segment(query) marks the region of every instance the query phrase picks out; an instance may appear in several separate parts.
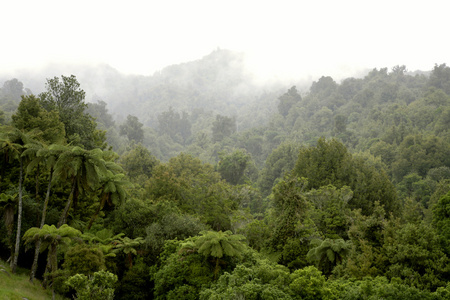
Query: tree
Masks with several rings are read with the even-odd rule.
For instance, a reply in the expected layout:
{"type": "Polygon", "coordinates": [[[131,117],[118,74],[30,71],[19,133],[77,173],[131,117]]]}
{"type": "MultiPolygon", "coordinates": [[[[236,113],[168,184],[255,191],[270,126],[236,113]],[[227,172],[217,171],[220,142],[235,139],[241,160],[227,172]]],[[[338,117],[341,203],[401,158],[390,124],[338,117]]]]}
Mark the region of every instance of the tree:
{"type": "Polygon", "coordinates": [[[66,223],[68,213],[73,201],[76,192],[86,192],[89,190],[93,191],[98,187],[101,176],[107,173],[106,164],[105,160],[103,158],[103,151],[99,149],[85,150],[77,146],[69,148],[60,155],[55,165],[55,178],[61,181],[68,180],[71,184],[71,190],[65,207],[61,215],[58,225],[59,226],[66,223]]]}
{"type": "Polygon", "coordinates": [[[196,239],[194,243],[188,242],[184,244],[180,251],[182,252],[193,247],[194,246],[197,252],[206,257],[212,257],[215,262],[214,274],[214,278],[216,278],[220,270],[220,259],[225,256],[232,257],[241,255],[246,246],[243,242],[246,238],[242,235],[231,234],[233,233],[230,231],[220,232],[212,231],[202,231],[200,237],[196,239]]]}
{"type": "MultiPolygon", "coordinates": [[[[68,244],[70,240],[80,236],[81,232],[71,227],[66,224],[64,224],[58,228],[53,225],[49,225],[45,224],[42,228],[33,227],[26,231],[23,237],[26,245],[31,242],[35,242],[40,239],[42,243],[41,249],[44,250],[49,247],[49,254],[48,259],[52,274],[53,280],[55,279],[55,275],[58,268],[57,262],[58,246],[68,244]]],[[[53,289],[53,299],[54,297],[54,287],[53,289]]]]}
{"type": "Polygon", "coordinates": [[[11,191],[6,191],[6,193],[0,193],[0,208],[3,212],[3,216],[4,224],[6,229],[7,241],[8,247],[10,248],[11,256],[12,258],[13,248],[13,241],[11,238],[13,233],[15,208],[17,204],[17,198],[18,194],[11,191]]]}
{"type": "Polygon", "coordinates": [[[161,113],[158,117],[158,130],[161,135],[166,134],[176,141],[182,144],[185,144],[185,142],[191,135],[191,129],[192,125],[189,119],[189,115],[183,111],[181,115],[170,107],[169,111],[161,113]]]}
{"type": "Polygon", "coordinates": [[[122,204],[125,200],[126,194],[125,186],[129,185],[130,183],[122,178],[126,175],[122,174],[123,173],[115,174],[108,169],[106,175],[102,177],[100,183],[100,200],[99,204],[88,225],[87,228],[89,230],[96,219],[101,209],[107,204],[112,207],[122,204]]]}
{"type": "Polygon", "coordinates": [[[237,131],[235,118],[231,118],[226,116],[218,115],[216,115],[216,119],[213,123],[212,132],[212,138],[213,142],[218,142],[222,141],[225,137],[229,137],[230,136],[237,131]]]}
{"type": "Polygon", "coordinates": [[[441,237],[441,242],[447,255],[450,255],[450,193],[446,194],[439,199],[437,204],[432,208],[433,216],[433,225],[441,237]]]}
{"type": "Polygon", "coordinates": [[[133,239],[126,237],[122,237],[113,242],[115,246],[115,248],[121,251],[127,256],[128,268],[131,269],[133,264],[132,261],[132,255],[137,255],[137,251],[136,248],[142,244],[144,243],[144,239],[142,237],[138,237],[134,239],[133,239]]]}
{"type": "Polygon", "coordinates": [[[345,132],[346,131],[347,121],[347,117],[343,115],[336,115],[334,118],[334,130],[336,134],[340,134],[345,132]]]}
{"type": "Polygon", "coordinates": [[[56,110],[59,114],[61,122],[64,123],[67,141],[70,143],[81,145],[88,149],[93,149],[97,147],[106,148],[105,139],[105,133],[96,130],[96,124],[92,116],[85,112],[87,105],[84,101],[85,99],[85,93],[80,87],[80,85],[74,75],[67,77],[62,75],[60,80],[57,76],[52,79],[47,79],[46,88],[47,91],[40,94],[39,97],[44,108],[48,111],[56,110]]]}
{"type": "MultiPolygon", "coordinates": [[[[48,183],[45,197],[42,210],[42,214],[39,228],[43,227],[45,223],[49,199],[53,182],[53,178],[54,168],[57,160],[60,154],[66,150],[64,146],[55,144],[48,147],[42,144],[37,147],[29,147],[24,151],[24,155],[30,156],[30,161],[27,168],[27,172],[42,163],[49,172],[48,183]]],[[[33,282],[38,264],[38,257],[40,252],[41,240],[39,239],[36,243],[36,248],[32,266],[30,274],[30,281],[33,282]]]]}
{"type": "Polygon", "coordinates": [[[122,135],[126,135],[129,140],[129,141],[133,141],[136,143],[143,143],[144,133],[142,128],[143,124],[139,122],[138,118],[135,116],[129,115],[128,114],[127,119],[124,123],[125,124],[120,125],[120,134],[122,135]]]}
{"type": "Polygon", "coordinates": [[[300,299],[305,300],[324,299],[328,299],[331,295],[330,290],[325,287],[326,279],[324,275],[317,268],[313,266],[309,266],[302,269],[297,270],[290,274],[290,278],[292,281],[289,285],[289,287],[295,294],[300,299]]]}
{"type": "Polygon", "coordinates": [[[92,277],[88,277],[83,274],[77,274],[69,278],[65,283],[75,289],[76,293],[76,299],[81,300],[112,300],[114,297],[114,286],[118,279],[116,275],[106,271],[99,271],[94,273],[92,277]]]}
{"type": "Polygon", "coordinates": [[[263,195],[267,196],[271,192],[273,187],[277,180],[282,178],[285,174],[293,169],[298,158],[298,154],[300,146],[297,144],[290,142],[286,142],[279,145],[276,149],[272,151],[267,158],[259,178],[259,186],[263,194],[263,195]]]}
{"type": "Polygon", "coordinates": [[[345,186],[340,189],[336,189],[334,186],[331,185],[322,187],[317,190],[313,189],[306,193],[308,201],[311,205],[308,212],[308,215],[315,224],[317,228],[325,237],[334,239],[339,238],[347,238],[347,234],[350,224],[350,210],[348,207],[348,203],[353,196],[353,193],[348,186],[345,186]]]}
{"type": "Polygon", "coordinates": [[[436,64],[430,75],[429,82],[428,81],[429,86],[435,87],[441,89],[448,95],[450,95],[450,67],[446,66],[446,63],[438,65],[436,64]]]}
{"type": "Polygon", "coordinates": [[[298,237],[297,224],[303,220],[306,213],[307,203],[307,199],[305,193],[309,182],[304,178],[297,178],[287,176],[275,186],[273,191],[275,224],[273,234],[269,242],[273,250],[278,250],[279,247],[283,247],[290,238],[298,237]]]}
{"type": "Polygon", "coordinates": [[[4,153],[9,153],[9,159],[19,159],[19,175],[18,190],[19,188],[18,197],[18,213],[17,224],[16,241],[15,246],[14,255],[11,260],[11,269],[13,273],[15,273],[18,261],[20,241],[22,221],[23,196],[23,181],[24,161],[23,152],[26,144],[33,143],[32,137],[36,135],[36,131],[26,133],[16,128],[12,127],[6,127],[4,126],[0,135],[0,147],[6,152],[4,153]]]}
{"type": "MultiPolygon", "coordinates": [[[[241,261],[232,271],[223,273],[216,281],[209,284],[200,291],[199,299],[203,300],[212,299],[298,299],[289,287],[291,280],[289,270],[285,267],[263,258],[253,250],[249,249],[243,254],[244,258],[241,261]]],[[[310,286],[308,281],[308,287],[310,286]]]]}
{"type": "Polygon", "coordinates": [[[95,118],[97,124],[101,124],[103,129],[107,129],[111,128],[115,126],[115,122],[112,115],[110,114],[109,113],[107,107],[106,109],[107,103],[101,100],[97,100],[97,103],[88,103],[86,111],[88,114],[95,118]]]}
{"type": "Polygon", "coordinates": [[[223,152],[219,157],[219,162],[217,168],[218,171],[225,180],[229,183],[235,185],[244,183],[248,179],[245,173],[249,166],[251,161],[251,156],[244,150],[239,149],[230,154],[226,155],[223,152]]]}
{"type": "Polygon", "coordinates": [[[444,252],[440,242],[441,239],[433,228],[424,222],[402,224],[392,221],[387,223],[383,231],[383,235],[384,241],[382,251],[384,258],[384,264],[385,268],[384,273],[388,278],[398,277],[411,286],[415,286],[420,289],[434,290],[439,287],[445,286],[448,281],[449,267],[450,259],[444,252]]]}
{"type": "Polygon", "coordinates": [[[367,163],[361,158],[352,156],[342,143],[335,139],[327,140],[321,137],[315,146],[305,147],[300,150],[299,155],[293,174],[298,177],[304,177],[308,179],[308,189],[316,189],[330,184],[339,189],[348,185],[353,192],[353,197],[349,202],[349,208],[361,208],[364,214],[371,214],[375,202],[378,201],[385,206],[386,212],[398,213],[399,209],[399,205],[396,193],[393,185],[383,170],[378,169],[367,163]]]}
{"type": "Polygon", "coordinates": [[[4,111],[0,109],[0,126],[3,125],[7,124],[6,123],[6,119],[4,111]]]}
{"type": "Polygon", "coordinates": [[[301,101],[302,99],[300,95],[299,95],[297,91],[296,86],[292,86],[286,93],[279,97],[278,111],[283,117],[287,116],[291,108],[301,101]]]}
{"type": "Polygon", "coordinates": [[[24,90],[23,83],[18,80],[19,79],[14,78],[12,79],[4,82],[2,89],[1,89],[3,93],[7,95],[14,100],[20,100],[20,97],[24,94],[24,90]]]}
{"type": "Polygon", "coordinates": [[[339,264],[343,262],[344,257],[348,254],[350,250],[352,245],[351,241],[345,241],[342,239],[328,239],[328,238],[322,241],[320,240],[312,240],[310,244],[314,247],[308,252],[307,256],[311,261],[315,261],[319,269],[322,269],[325,275],[330,275],[334,267],[339,264]]]}
{"type": "Polygon", "coordinates": [[[141,144],[134,144],[132,149],[125,153],[120,157],[120,162],[129,178],[134,182],[142,184],[151,177],[154,169],[159,163],[155,156],[151,154],[149,150],[141,144]]]}
{"type": "Polygon", "coordinates": [[[50,111],[46,111],[42,106],[39,98],[38,98],[33,95],[26,95],[28,96],[23,96],[16,113],[12,117],[12,125],[20,130],[29,131],[33,129],[38,129],[42,132],[40,137],[45,142],[49,144],[64,142],[65,134],[64,124],[59,119],[59,115],[56,110],[50,111]]]}

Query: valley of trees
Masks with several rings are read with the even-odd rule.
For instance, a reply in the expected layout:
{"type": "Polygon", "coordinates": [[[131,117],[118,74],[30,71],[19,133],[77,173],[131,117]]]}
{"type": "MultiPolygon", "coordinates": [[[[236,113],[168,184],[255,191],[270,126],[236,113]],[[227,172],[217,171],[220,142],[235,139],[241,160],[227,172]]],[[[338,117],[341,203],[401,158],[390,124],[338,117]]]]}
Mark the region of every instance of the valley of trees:
{"type": "Polygon", "coordinates": [[[187,65],[173,66],[149,78],[141,78],[141,82],[159,81],[152,91],[135,90],[143,98],[123,99],[127,117],[117,119],[110,113],[108,99],[87,102],[83,87],[74,75],[47,78],[44,92],[35,94],[18,79],[6,80],[0,90],[0,258],[9,262],[12,273],[19,266],[30,270],[30,280],[64,297],[84,299],[450,299],[450,66],[436,64],[431,72],[408,73],[405,66],[370,71],[363,78],[347,78],[338,82],[324,75],[302,93],[296,86],[272,87],[260,93],[243,82],[244,75],[231,80],[217,69],[232,70],[226,56],[213,60],[215,54],[197,63],[196,73],[187,65]],[[181,87],[175,80],[181,73],[192,80],[181,87]],[[236,99],[245,94],[255,100],[247,106],[236,99]],[[161,106],[153,109],[147,95],[152,95],[161,106]],[[194,90],[196,101],[189,107],[194,90]],[[232,94],[239,87],[243,94],[232,94]]]}

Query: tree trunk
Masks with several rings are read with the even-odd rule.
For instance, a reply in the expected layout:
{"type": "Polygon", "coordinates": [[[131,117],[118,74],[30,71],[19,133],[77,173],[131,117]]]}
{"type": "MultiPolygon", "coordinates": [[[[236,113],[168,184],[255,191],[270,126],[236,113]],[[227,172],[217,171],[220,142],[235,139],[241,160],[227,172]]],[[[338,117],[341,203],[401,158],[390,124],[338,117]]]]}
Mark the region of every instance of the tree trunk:
{"type": "MultiPolygon", "coordinates": [[[[42,229],[44,224],[45,224],[47,208],[51,189],[52,182],[53,168],[51,168],[50,173],[48,186],[42,212],[42,215],[40,225],[40,229],[42,229]]],[[[41,242],[40,238],[36,243],[36,247],[32,266],[30,276],[30,282],[33,282],[37,268],[38,264],[38,259],[40,251],[41,242]]]]}
{"type": "Polygon", "coordinates": [[[72,187],[67,203],[61,216],[57,226],[58,228],[62,226],[62,225],[66,223],[67,218],[70,207],[72,203],[73,198],[75,189],[76,187],[76,180],[74,177],[72,187]]]}
{"type": "Polygon", "coordinates": [[[57,270],[57,246],[56,244],[52,244],[50,247],[51,265],[52,283],[52,299],[54,300],[55,298],[55,296],[54,281],[57,270]]]}
{"type": "MultiPolygon", "coordinates": [[[[39,162],[37,165],[37,169],[35,181],[35,200],[38,205],[39,203],[39,173],[40,175],[39,168],[39,162]]],[[[39,216],[38,217],[37,224],[39,224],[40,223],[39,216]]]]}
{"type": "Polygon", "coordinates": [[[86,229],[89,230],[92,226],[98,215],[100,211],[104,206],[105,205],[107,196],[104,195],[101,200],[99,206],[91,218],[89,223],[86,229]]]}
{"type": "Polygon", "coordinates": [[[42,284],[42,285],[45,289],[48,287],[49,277],[48,273],[49,274],[51,270],[51,255],[50,248],[47,254],[47,260],[46,267],[44,273],[42,284]]]}
{"type": "Polygon", "coordinates": [[[22,211],[22,192],[23,170],[23,162],[21,156],[19,160],[20,164],[19,186],[19,196],[18,211],[17,230],[15,247],[14,256],[12,260],[12,265],[11,269],[12,273],[15,273],[16,271],[18,261],[19,251],[21,233],[22,211]]]}

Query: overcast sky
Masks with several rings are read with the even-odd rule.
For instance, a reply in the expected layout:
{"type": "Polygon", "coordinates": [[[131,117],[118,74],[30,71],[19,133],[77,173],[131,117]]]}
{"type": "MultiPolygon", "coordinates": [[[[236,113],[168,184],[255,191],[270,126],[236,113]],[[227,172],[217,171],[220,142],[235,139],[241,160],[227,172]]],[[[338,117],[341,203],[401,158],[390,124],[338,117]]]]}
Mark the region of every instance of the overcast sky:
{"type": "Polygon", "coordinates": [[[262,76],[283,76],[328,75],[335,76],[342,72],[347,75],[362,68],[389,67],[405,64],[408,70],[431,70],[435,63],[449,63],[450,52],[449,19],[450,5],[448,1],[398,1],[394,0],[358,1],[292,1],[277,0],[271,1],[195,0],[123,1],[104,0],[52,1],[47,0],[17,1],[8,0],[0,4],[2,15],[0,19],[0,72],[17,68],[41,66],[49,62],[90,63],[106,63],[122,72],[148,75],[168,65],[199,59],[218,48],[246,53],[250,68],[262,76]]]}

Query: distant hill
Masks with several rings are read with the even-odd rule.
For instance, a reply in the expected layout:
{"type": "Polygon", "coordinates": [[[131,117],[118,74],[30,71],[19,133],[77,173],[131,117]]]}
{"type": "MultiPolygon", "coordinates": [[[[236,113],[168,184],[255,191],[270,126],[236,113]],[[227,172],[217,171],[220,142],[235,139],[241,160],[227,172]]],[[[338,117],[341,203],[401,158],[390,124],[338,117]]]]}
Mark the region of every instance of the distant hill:
{"type": "MultiPolygon", "coordinates": [[[[177,111],[185,111],[189,113],[196,109],[200,109],[223,115],[236,116],[239,122],[249,113],[262,106],[267,107],[269,112],[276,107],[277,96],[288,87],[278,82],[263,86],[255,81],[253,75],[246,70],[243,54],[228,50],[218,49],[198,60],[169,66],[149,76],[133,75],[125,75],[110,66],[104,64],[94,65],[50,65],[41,71],[27,70],[21,70],[7,76],[0,76],[1,83],[16,77],[36,95],[45,89],[46,78],[51,78],[62,75],[75,75],[87,94],[87,101],[94,102],[101,99],[107,103],[109,111],[119,120],[124,119],[129,114],[135,115],[145,124],[152,127],[156,126],[157,115],[171,107],[177,111]]],[[[244,127],[252,126],[243,124],[244,127]]]]}

